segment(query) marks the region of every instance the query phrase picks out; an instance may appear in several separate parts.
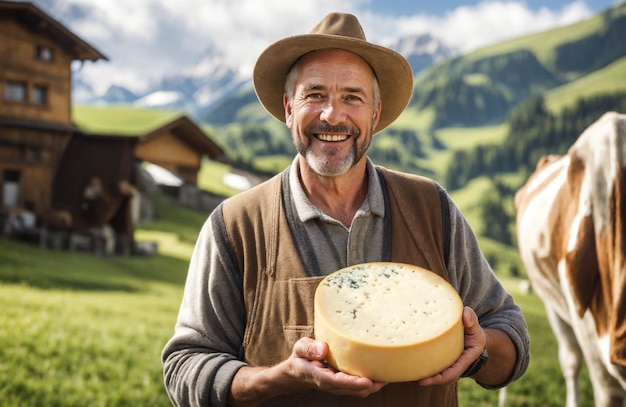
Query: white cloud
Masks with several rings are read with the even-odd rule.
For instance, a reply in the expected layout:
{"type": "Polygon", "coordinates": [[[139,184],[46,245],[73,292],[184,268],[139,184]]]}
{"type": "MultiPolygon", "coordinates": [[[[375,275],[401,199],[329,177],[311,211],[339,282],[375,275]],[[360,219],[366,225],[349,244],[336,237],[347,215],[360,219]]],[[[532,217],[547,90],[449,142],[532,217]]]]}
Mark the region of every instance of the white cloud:
{"type": "Polygon", "coordinates": [[[149,40],[153,35],[157,28],[157,21],[154,17],[154,9],[152,6],[153,1],[141,1],[135,0],[131,1],[121,0],[93,1],[95,0],[72,0],[67,3],[85,7],[91,10],[91,14],[88,19],[80,20],[76,23],[75,29],[84,35],[94,39],[106,41],[108,38],[115,37],[130,38],[142,40],[149,40]]]}
{"type": "Polygon", "coordinates": [[[575,22],[592,15],[592,11],[581,1],[577,1],[568,5],[561,10],[553,10],[543,7],[536,11],[529,8],[523,1],[486,1],[470,6],[462,6],[448,12],[440,17],[421,14],[399,18],[395,23],[396,31],[383,34],[389,36],[395,36],[416,33],[430,33],[446,42],[453,47],[465,52],[510,38],[541,31],[575,22]]]}
{"type": "Polygon", "coordinates": [[[559,10],[544,8],[532,10],[523,1],[484,1],[471,6],[459,7],[439,16],[420,14],[396,18],[371,12],[372,2],[385,0],[163,0],[53,0],[54,9],[59,12],[80,8],[82,12],[56,16],[82,38],[109,57],[110,61],[84,65],[82,77],[102,92],[112,83],[123,85],[137,91],[159,77],[187,71],[199,62],[208,48],[219,49],[233,65],[237,65],[248,75],[257,56],[267,45],[285,36],[308,32],[328,11],[337,10],[358,14],[369,40],[381,43],[401,35],[429,32],[459,49],[466,51],[505,39],[574,22],[592,14],[585,2],[578,0],[559,10]]]}

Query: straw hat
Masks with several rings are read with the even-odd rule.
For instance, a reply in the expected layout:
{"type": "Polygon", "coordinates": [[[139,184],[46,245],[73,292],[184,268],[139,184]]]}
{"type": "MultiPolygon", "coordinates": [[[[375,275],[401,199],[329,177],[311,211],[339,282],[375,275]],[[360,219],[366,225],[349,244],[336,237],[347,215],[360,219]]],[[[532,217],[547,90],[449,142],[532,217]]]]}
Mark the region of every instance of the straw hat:
{"type": "Polygon", "coordinates": [[[253,73],[253,80],[255,91],[260,101],[267,111],[280,121],[285,122],[283,99],[286,77],[291,67],[301,56],[312,51],[331,48],[347,50],[360,56],[373,68],[379,83],[381,93],[382,109],[379,121],[375,133],[389,126],[405,109],[411,97],[413,88],[413,74],[408,61],[400,54],[388,48],[367,42],[360,23],[354,15],[343,13],[329,13],[307,34],[295,35],[279,40],[268,47],[258,58],[253,73]]]}

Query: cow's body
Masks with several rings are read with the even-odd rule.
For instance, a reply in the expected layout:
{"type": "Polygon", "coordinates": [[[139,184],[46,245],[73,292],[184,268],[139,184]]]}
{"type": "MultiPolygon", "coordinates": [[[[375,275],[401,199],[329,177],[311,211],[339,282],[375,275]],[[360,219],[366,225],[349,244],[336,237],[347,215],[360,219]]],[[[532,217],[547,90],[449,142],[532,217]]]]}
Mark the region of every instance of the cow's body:
{"type": "Polygon", "coordinates": [[[572,146],[566,156],[544,156],[537,165],[537,170],[516,195],[517,229],[520,254],[534,288],[543,301],[552,327],[559,344],[559,359],[566,382],[568,407],[579,406],[577,380],[583,359],[587,364],[593,387],[596,406],[623,406],[626,399],[626,270],[625,258],[626,236],[626,115],[608,113],[587,129],[572,146]]]}

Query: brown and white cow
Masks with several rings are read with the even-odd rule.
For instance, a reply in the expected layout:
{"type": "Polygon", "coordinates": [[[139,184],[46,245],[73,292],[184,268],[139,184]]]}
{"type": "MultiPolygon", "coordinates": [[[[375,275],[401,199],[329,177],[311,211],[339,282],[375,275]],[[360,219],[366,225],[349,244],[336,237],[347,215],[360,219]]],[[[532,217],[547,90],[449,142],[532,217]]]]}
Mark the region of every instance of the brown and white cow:
{"type": "Polygon", "coordinates": [[[626,175],[626,115],[609,112],[586,129],[564,156],[545,156],[539,161],[535,172],[515,196],[517,215],[517,231],[520,254],[534,289],[543,301],[552,327],[559,343],[559,360],[565,378],[567,395],[566,407],[579,406],[577,379],[583,359],[587,365],[592,383],[596,406],[623,406],[626,399],[626,175]]]}

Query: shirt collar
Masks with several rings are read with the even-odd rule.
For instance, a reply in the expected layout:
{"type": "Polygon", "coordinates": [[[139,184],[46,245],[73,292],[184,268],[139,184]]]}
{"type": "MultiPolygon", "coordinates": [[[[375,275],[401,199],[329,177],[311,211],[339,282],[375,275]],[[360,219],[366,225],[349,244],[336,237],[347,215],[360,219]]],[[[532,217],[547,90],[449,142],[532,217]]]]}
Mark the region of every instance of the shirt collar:
{"type": "MultiPolygon", "coordinates": [[[[298,156],[296,156],[289,170],[289,183],[295,208],[299,218],[303,222],[316,218],[320,218],[324,216],[321,210],[311,203],[304,190],[300,182],[298,156]]],[[[372,161],[367,157],[366,170],[368,174],[368,192],[365,200],[359,211],[365,213],[371,213],[380,217],[384,217],[384,200],[382,187],[380,183],[379,175],[372,161]]]]}

